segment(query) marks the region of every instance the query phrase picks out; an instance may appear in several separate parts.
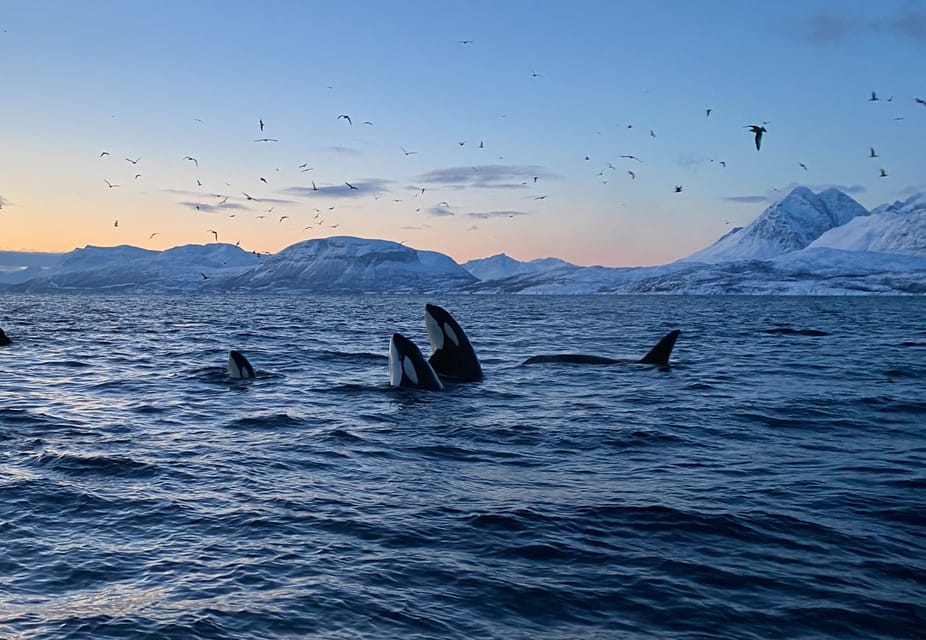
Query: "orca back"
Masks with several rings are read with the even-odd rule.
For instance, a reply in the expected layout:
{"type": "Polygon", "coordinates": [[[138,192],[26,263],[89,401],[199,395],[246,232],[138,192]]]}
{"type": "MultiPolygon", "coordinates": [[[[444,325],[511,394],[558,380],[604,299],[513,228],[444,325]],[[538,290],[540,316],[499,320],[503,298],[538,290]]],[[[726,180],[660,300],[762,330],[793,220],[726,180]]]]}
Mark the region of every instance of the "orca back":
{"type": "Polygon", "coordinates": [[[6,335],[2,329],[0,329],[0,346],[3,346],[11,344],[11,341],[6,335]]]}
{"type": "Polygon", "coordinates": [[[440,377],[465,382],[482,380],[483,375],[480,363],[468,338],[462,328],[449,312],[436,305],[427,304],[425,311],[425,324],[432,350],[432,354],[428,361],[431,366],[440,377]]]}
{"type": "Polygon", "coordinates": [[[421,353],[418,347],[410,340],[398,333],[394,333],[390,341],[389,358],[390,383],[393,387],[414,388],[425,390],[441,390],[443,386],[435,371],[421,353]]]}
{"type": "Polygon", "coordinates": [[[673,330],[664,336],[639,362],[642,364],[652,364],[664,366],[668,365],[669,358],[681,330],[673,330]]]}
{"type": "Polygon", "coordinates": [[[246,357],[236,350],[232,350],[229,354],[227,365],[228,377],[238,379],[248,379],[256,377],[253,367],[246,358],[246,357]]]}

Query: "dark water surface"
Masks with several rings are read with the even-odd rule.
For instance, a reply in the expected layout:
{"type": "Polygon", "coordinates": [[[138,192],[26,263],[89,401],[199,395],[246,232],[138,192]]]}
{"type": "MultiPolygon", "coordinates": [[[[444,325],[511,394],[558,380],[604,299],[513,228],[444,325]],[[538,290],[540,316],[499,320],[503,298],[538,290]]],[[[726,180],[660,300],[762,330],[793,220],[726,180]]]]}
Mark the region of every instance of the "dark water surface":
{"type": "Polygon", "coordinates": [[[926,298],[502,297],[262,297],[24,296],[0,295],[0,324],[15,343],[0,349],[0,637],[6,638],[923,638],[926,614],[926,298]],[[422,319],[425,301],[444,305],[466,329],[484,365],[486,381],[434,393],[394,391],[388,387],[386,351],[391,332],[402,331],[429,352],[422,319]],[[673,327],[682,329],[670,370],[641,366],[518,365],[527,355],[565,351],[637,359],[673,327]],[[225,379],[225,358],[231,348],[243,350],[259,373],[253,382],[225,379]],[[766,331],[783,327],[827,333],[766,331]]]}

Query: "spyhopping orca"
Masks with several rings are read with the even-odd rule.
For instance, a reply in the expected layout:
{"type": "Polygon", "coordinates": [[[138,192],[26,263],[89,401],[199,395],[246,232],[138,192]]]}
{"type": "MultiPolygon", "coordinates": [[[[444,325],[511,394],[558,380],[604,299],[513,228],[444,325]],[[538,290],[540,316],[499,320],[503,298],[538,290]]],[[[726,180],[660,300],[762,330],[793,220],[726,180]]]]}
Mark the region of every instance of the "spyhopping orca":
{"type": "Polygon", "coordinates": [[[428,361],[432,368],[441,378],[464,382],[480,381],[483,376],[480,364],[471,344],[464,331],[452,316],[446,310],[436,305],[426,303],[425,316],[425,324],[432,350],[432,354],[428,361]]]}
{"type": "MultiPolygon", "coordinates": [[[[618,364],[623,361],[599,356],[576,354],[556,354],[552,355],[540,355],[530,357],[521,364],[558,363],[605,365],[618,364]]],[[[641,359],[636,363],[667,366],[671,352],[680,333],[680,330],[673,330],[667,334],[641,359]]]]}
{"type": "Polygon", "coordinates": [[[414,388],[433,391],[443,389],[443,385],[431,365],[425,360],[418,347],[411,341],[398,333],[394,333],[390,341],[389,358],[390,384],[394,387],[414,388]]]}
{"type": "Polygon", "coordinates": [[[238,351],[233,350],[229,353],[227,365],[228,377],[238,379],[255,378],[255,372],[252,366],[246,358],[238,351]]]}
{"type": "Polygon", "coordinates": [[[0,346],[3,346],[11,344],[11,340],[6,335],[2,329],[0,329],[0,346]]]}

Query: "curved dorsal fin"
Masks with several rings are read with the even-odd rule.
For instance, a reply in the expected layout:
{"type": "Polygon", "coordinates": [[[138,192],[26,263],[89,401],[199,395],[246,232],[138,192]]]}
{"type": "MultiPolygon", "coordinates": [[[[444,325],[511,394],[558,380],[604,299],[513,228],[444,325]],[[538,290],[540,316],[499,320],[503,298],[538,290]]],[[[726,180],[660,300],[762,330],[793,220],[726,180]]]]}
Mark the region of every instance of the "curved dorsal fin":
{"type": "Polygon", "coordinates": [[[681,330],[673,330],[664,336],[639,362],[645,364],[668,365],[669,358],[681,330]]]}

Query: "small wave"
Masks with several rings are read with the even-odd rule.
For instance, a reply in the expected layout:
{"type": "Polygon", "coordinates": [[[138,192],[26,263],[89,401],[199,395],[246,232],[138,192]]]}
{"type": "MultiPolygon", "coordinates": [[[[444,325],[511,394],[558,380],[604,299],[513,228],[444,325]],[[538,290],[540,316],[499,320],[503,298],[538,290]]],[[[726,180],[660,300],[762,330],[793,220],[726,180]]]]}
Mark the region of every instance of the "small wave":
{"type": "Polygon", "coordinates": [[[135,478],[144,478],[156,475],[158,470],[155,464],[137,461],[129,457],[120,455],[57,453],[46,451],[35,456],[35,463],[40,466],[71,475],[99,475],[112,477],[135,478]]]}

